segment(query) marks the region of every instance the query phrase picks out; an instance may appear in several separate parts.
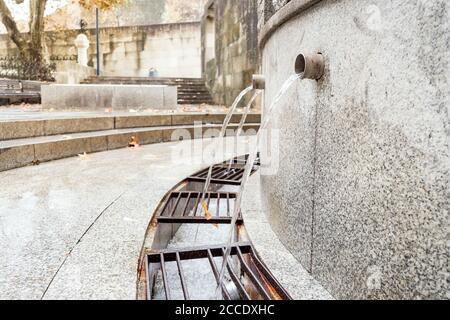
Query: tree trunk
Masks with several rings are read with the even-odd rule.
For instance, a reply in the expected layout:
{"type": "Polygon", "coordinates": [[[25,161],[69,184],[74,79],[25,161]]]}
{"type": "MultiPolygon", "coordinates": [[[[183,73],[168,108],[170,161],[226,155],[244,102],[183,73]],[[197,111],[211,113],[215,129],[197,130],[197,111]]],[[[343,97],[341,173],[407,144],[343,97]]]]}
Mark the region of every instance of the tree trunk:
{"type": "Polygon", "coordinates": [[[44,33],[44,16],[46,4],[46,0],[30,0],[30,18],[29,22],[30,34],[29,50],[32,57],[39,61],[44,61],[44,33]]]}
{"type": "Polygon", "coordinates": [[[16,76],[20,79],[43,80],[52,80],[52,68],[45,59],[44,54],[44,15],[47,0],[30,0],[30,7],[29,26],[30,30],[28,38],[21,33],[9,9],[4,0],[0,0],[0,15],[2,23],[4,24],[12,41],[14,42],[18,49],[18,61],[11,67],[18,72],[16,76]]]}
{"type": "Polygon", "coordinates": [[[7,30],[8,35],[15,44],[19,50],[19,54],[22,56],[26,55],[26,51],[28,51],[28,46],[27,42],[20,32],[14,19],[9,9],[4,0],[0,0],[0,10],[1,20],[7,30]]]}

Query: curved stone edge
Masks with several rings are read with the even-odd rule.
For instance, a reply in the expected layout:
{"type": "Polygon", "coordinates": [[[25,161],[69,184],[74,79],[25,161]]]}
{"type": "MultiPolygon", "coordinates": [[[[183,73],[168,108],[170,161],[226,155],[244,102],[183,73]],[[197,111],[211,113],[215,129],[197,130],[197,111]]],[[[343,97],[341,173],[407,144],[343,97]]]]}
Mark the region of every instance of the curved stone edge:
{"type": "Polygon", "coordinates": [[[273,15],[263,26],[260,33],[259,38],[259,48],[262,50],[267,42],[277,29],[290,20],[309,8],[323,0],[293,0],[288,3],[273,15]]]}
{"type": "Polygon", "coordinates": [[[260,174],[257,173],[250,178],[243,195],[242,213],[245,221],[245,229],[249,238],[254,246],[258,254],[275,277],[288,292],[294,300],[334,300],[333,296],[316,280],[311,275],[300,263],[286,248],[281,242],[273,231],[267,218],[263,208],[261,195],[260,174]]]}

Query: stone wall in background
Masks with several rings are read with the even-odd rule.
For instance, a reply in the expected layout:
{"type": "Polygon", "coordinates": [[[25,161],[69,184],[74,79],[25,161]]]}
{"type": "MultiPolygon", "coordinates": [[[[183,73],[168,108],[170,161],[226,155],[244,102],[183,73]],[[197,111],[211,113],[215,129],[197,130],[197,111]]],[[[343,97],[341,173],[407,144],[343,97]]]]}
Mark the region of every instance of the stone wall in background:
{"type": "Polygon", "coordinates": [[[251,84],[251,76],[259,70],[259,65],[257,15],[258,0],[212,0],[207,3],[202,22],[202,59],[203,75],[216,103],[230,105],[242,89],[251,84]]]}
{"type": "MultiPolygon", "coordinates": [[[[449,242],[450,130],[449,123],[450,69],[448,55],[450,51],[450,3],[446,0],[424,1],[342,0],[338,1],[320,1],[308,9],[292,16],[280,9],[279,14],[290,17],[271,34],[262,50],[262,73],[266,76],[265,107],[269,105],[282,85],[294,72],[294,62],[298,54],[323,53],[326,61],[325,74],[319,81],[305,80],[295,84],[281,100],[271,120],[271,128],[279,130],[279,169],[276,174],[263,177],[262,188],[271,225],[285,245],[312,274],[337,299],[449,299],[449,242]]],[[[293,0],[284,9],[303,4],[308,0],[293,0]]],[[[264,167],[269,159],[262,151],[262,162],[264,167]]]]}
{"type": "MultiPolygon", "coordinates": [[[[157,69],[160,77],[201,77],[201,51],[200,44],[201,38],[199,21],[190,23],[180,23],[132,27],[106,28],[101,29],[100,37],[101,41],[101,65],[102,75],[121,76],[148,76],[150,67],[157,69]]],[[[74,41],[79,32],[78,30],[66,30],[68,31],[46,32],[46,43],[49,56],[58,57],[65,57],[75,55],[76,51],[74,41]]],[[[17,51],[7,35],[0,35],[0,56],[13,55],[17,51]]],[[[90,41],[89,56],[89,66],[96,67],[95,30],[89,29],[87,33],[90,41]]]]}
{"type": "MultiPolygon", "coordinates": [[[[128,0],[125,5],[119,6],[107,11],[101,11],[100,16],[100,24],[102,28],[132,26],[143,26],[155,24],[162,24],[200,21],[206,0],[128,0]]],[[[78,1],[67,0],[65,5],[63,0],[59,3],[60,7],[45,17],[45,26],[47,31],[56,31],[80,28],[80,20],[83,19],[87,24],[87,28],[95,28],[95,9],[88,10],[84,9],[79,5],[78,1]]],[[[20,17],[16,15],[18,25],[21,32],[29,32],[28,21],[25,20],[29,10],[26,2],[20,5],[14,4],[10,4],[11,9],[19,10],[22,14],[20,17]]],[[[52,0],[48,2],[47,8],[51,10],[51,5],[57,2],[52,0]]],[[[4,27],[0,22],[0,33],[7,33],[4,27]]]]}
{"type": "MultiPolygon", "coordinates": [[[[100,16],[102,27],[109,27],[136,26],[143,26],[157,24],[166,24],[190,22],[196,22],[200,21],[203,11],[205,0],[150,0],[129,0],[126,5],[118,7],[110,11],[102,12],[100,16]]],[[[95,16],[93,11],[82,10],[80,17],[86,21],[91,28],[95,27],[95,16]]],[[[70,9],[68,13],[70,16],[70,9]]]]}

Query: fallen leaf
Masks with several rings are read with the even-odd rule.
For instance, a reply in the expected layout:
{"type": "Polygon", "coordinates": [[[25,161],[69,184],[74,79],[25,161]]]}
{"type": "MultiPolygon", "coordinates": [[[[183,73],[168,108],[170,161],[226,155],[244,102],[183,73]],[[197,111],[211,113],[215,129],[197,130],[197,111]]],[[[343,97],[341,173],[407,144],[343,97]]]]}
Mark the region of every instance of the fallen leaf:
{"type": "Polygon", "coordinates": [[[105,111],[105,113],[112,113],[113,111],[113,109],[111,108],[106,108],[105,111]]]}
{"type": "Polygon", "coordinates": [[[140,146],[139,143],[139,139],[137,137],[133,136],[130,139],[129,144],[128,142],[128,147],[131,148],[136,148],[140,146]]]}
{"type": "Polygon", "coordinates": [[[206,220],[208,220],[208,221],[212,219],[212,217],[213,217],[209,211],[208,206],[206,202],[207,201],[203,201],[202,203],[202,207],[204,212],[204,217],[205,215],[206,220]]]}

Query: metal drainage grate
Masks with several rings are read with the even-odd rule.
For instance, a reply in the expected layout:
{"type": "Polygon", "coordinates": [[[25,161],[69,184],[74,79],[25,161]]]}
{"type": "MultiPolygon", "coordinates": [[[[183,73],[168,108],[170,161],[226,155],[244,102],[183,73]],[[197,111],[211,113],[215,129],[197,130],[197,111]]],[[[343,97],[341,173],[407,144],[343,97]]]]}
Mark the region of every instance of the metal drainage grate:
{"type": "MultiPolygon", "coordinates": [[[[248,162],[249,155],[234,158],[230,161],[226,161],[222,163],[213,166],[211,184],[236,185],[236,186],[241,185],[246,163],[248,162]],[[229,166],[231,161],[231,167],[229,166]]],[[[199,182],[205,182],[207,179],[209,171],[209,167],[195,174],[188,178],[188,181],[199,182]]],[[[252,174],[256,172],[261,163],[259,153],[253,167],[252,174]]]]}
{"type": "MultiPolygon", "coordinates": [[[[244,155],[246,156],[241,156],[233,158],[231,162],[234,165],[240,165],[245,166],[249,157],[249,155],[244,155]]],[[[258,153],[255,161],[254,166],[261,166],[260,153],[258,153]]],[[[230,164],[230,160],[226,161],[225,161],[221,164],[225,165],[229,165],[230,164]]]]}
{"type": "MultiPolygon", "coordinates": [[[[234,209],[234,205],[237,195],[234,193],[227,193],[223,192],[217,193],[211,192],[207,193],[205,198],[211,217],[205,217],[200,203],[202,195],[202,192],[192,192],[187,191],[183,192],[172,192],[169,196],[157,219],[158,223],[170,223],[223,224],[230,224],[232,219],[232,214],[234,209]]],[[[240,217],[237,224],[242,224],[242,218],[240,217]]]]}
{"type": "Polygon", "coordinates": [[[209,289],[209,295],[213,298],[217,286],[221,287],[224,300],[291,300],[291,298],[257,256],[251,244],[247,243],[237,243],[232,247],[231,257],[227,263],[227,274],[223,281],[219,284],[219,274],[226,248],[220,247],[208,247],[189,250],[166,250],[154,253],[148,253],[146,257],[147,299],[183,300],[198,299],[199,290],[204,294],[209,289]],[[203,270],[203,279],[205,279],[205,269],[209,276],[209,284],[201,283],[199,272],[203,270]],[[198,267],[197,262],[205,263],[202,267],[198,267]],[[189,272],[193,266],[197,272],[189,272]],[[155,287],[159,288],[159,293],[155,291],[155,287]]]}
{"type": "MultiPolygon", "coordinates": [[[[228,165],[223,164],[221,165],[215,165],[213,168],[211,183],[213,184],[234,185],[241,185],[243,175],[245,170],[244,166],[233,165],[230,171],[228,165]]],[[[205,182],[208,176],[209,168],[196,173],[187,180],[191,181],[200,182],[205,182]]],[[[252,174],[257,170],[253,169],[252,174]]]]}

